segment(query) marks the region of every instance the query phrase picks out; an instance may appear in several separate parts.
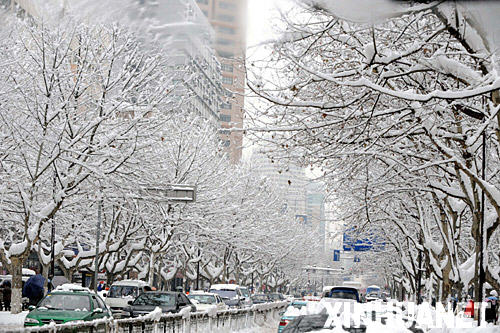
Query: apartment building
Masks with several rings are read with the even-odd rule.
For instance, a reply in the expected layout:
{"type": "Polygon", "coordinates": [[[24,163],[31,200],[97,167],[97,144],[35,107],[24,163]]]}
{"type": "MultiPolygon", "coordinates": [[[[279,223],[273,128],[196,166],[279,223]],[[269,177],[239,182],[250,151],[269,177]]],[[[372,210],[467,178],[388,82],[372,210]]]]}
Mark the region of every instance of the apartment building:
{"type": "Polygon", "coordinates": [[[246,26],[247,0],[196,0],[199,7],[208,19],[215,31],[215,41],[214,46],[221,64],[222,76],[222,82],[227,91],[225,98],[221,106],[220,121],[220,130],[221,138],[229,151],[233,164],[240,161],[242,154],[243,132],[237,130],[243,128],[244,112],[245,69],[244,64],[246,48],[246,26]]]}

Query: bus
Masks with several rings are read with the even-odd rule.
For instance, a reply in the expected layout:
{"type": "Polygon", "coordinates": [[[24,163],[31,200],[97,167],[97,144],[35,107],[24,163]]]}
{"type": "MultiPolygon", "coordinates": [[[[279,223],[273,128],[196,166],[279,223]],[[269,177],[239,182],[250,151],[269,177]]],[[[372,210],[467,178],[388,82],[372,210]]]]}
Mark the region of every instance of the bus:
{"type": "Polygon", "coordinates": [[[375,285],[371,285],[366,288],[366,300],[367,302],[377,300],[381,298],[381,289],[379,286],[375,285]]]}

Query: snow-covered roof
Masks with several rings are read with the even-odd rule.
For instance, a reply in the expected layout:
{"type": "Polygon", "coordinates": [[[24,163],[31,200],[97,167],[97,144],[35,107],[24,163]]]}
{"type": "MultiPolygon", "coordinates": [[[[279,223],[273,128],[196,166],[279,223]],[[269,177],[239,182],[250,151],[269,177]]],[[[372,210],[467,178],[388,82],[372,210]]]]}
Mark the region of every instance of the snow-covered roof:
{"type": "Polygon", "coordinates": [[[381,289],[379,286],[375,285],[371,285],[366,288],[372,288],[372,289],[376,288],[377,289],[381,289]]]}
{"type": "Polygon", "coordinates": [[[141,280],[121,280],[113,283],[112,285],[123,286],[123,285],[130,286],[145,286],[150,285],[146,282],[141,280]]]}

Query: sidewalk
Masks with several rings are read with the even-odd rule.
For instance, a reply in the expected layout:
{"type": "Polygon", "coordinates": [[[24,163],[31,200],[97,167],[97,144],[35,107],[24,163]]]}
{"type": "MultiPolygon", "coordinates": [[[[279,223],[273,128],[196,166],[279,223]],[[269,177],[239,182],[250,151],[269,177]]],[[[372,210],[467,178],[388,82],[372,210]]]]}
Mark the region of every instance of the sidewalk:
{"type": "Polygon", "coordinates": [[[9,312],[4,311],[0,311],[0,331],[5,330],[7,330],[17,328],[22,328],[24,323],[25,318],[28,313],[28,311],[24,311],[18,314],[12,314],[9,312]]]}

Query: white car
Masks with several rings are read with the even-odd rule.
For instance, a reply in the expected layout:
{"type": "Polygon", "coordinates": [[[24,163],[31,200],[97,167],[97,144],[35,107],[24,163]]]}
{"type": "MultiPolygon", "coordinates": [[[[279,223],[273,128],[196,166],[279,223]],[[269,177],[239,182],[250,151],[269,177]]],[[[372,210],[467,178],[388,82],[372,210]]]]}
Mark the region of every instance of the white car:
{"type": "Polygon", "coordinates": [[[253,304],[249,293],[247,288],[234,284],[215,284],[210,286],[210,292],[218,294],[229,307],[240,308],[250,307],[253,304]]]}
{"type": "Polygon", "coordinates": [[[105,294],[105,302],[110,308],[112,312],[114,317],[120,317],[123,309],[128,306],[128,302],[134,300],[138,296],[144,292],[152,290],[151,286],[147,283],[143,281],[139,280],[122,280],[116,282],[112,284],[110,288],[105,294]]]}
{"type": "Polygon", "coordinates": [[[187,296],[193,303],[196,307],[196,311],[206,311],[214,306],[218,309],[216,311],[225,310],[228,308],[219,295],[215,293],[211,293],[200,291],[193,291],[187,296]]]}

